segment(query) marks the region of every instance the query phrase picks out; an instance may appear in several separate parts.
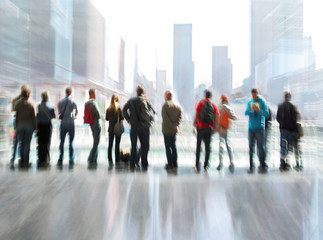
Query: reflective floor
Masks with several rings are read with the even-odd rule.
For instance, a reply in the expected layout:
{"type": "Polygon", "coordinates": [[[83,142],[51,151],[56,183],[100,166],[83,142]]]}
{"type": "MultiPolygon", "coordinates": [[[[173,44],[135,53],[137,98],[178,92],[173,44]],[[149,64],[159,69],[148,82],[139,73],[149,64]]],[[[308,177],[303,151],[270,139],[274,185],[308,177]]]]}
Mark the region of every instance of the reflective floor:
{"type": "Polygon", "coordinates": [[[221,172],[211,169],[207,172],[195,173],[192,167],[180,167],[177,172],[166,172],[162,167],[152,166],[145,172],[127,173],[126,166],[110,167],[100,165],[97,170],[87,170],[85,166],[79,166],[70,171],[66,165],[61,171],[52,166],[51,170],[39,171],[33,168],[26,171],[12,171],[4,167],[0,173],[0,239],[144,239],[323,239],[323,191],[322,172],[315,170],[305,170],[300,173],[293,170],[287,173],[272,170],[266,175],[255,174],[248,175],[245,168],[237,169],[233,175],[226,169],[221,172]]]}
{"type": "MultiPolygon", "coordinates": [[[[76,146],[76,164],[74,170],[69,170],[66,164],[61,171],[54,166],[58,157],[57,142],[52,143],[52,167],[48,170],[37,170],[35,166],[36,158],[35,142],[32,146],[31,155],[32,166],[28,171],[10,170],[8,166],[11,150],[7,149],[0,152],[0,239],[73,239],[77,240],[88,239],[208,239],[279,239],[311,239],[318,240],[323,239],[323,192],[322,141],[305,138],[302,143],[304,167],[304,171],[300,172],[293,170],[283,173],[278,170],[279,162],[279,147],[277,139],[273,140],[273,144],[269,154],[269,173],[247,175],[248,161],[247,141],[243,138],[233,137],[234,155],[236,168],[233,174],[228,171],[228,157],[224,159],[225,168],[221,172],[216,171],[218,142],[215,136],[212,144],[211,167],[209,171],[197,174],[192,167],[194,165],[195,137],[178,137],[179,155],[179,167],[177,171],[167,172],[162,168],[166,161],[161,137],[156,138],[152,137],[149,158],[150,165],[147,172],[143,172],[139,169],[133,173],[129,173],[125,164],[109,167],[106,158],[106,142],[102,141],[100,146],[99,163],[97,170],[87,170],[86,161],[90,147],[76,146]],[[180,146],[189,146],[186,150],[180,146]]],[[[295,161],[291,158],[292,166],[295,161]]]]}

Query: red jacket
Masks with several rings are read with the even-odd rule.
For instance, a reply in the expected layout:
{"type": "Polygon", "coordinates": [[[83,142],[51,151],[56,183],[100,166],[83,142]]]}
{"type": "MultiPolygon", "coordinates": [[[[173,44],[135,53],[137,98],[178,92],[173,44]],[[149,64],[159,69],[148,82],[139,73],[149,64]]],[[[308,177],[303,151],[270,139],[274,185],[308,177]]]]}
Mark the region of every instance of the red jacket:
{"type": "Polygon", "coordinates": [[[197,128],[199,129],[207,127],[210,127],[215,128],[214,123],[214,121],[208,123],[202,122],[200,118],[203,106],[204,106],[205,101],[210,101],[212,103],[214,110],[214,119],[216,118],[216,114],[220,115],[219,111],[216,105],[212,102],[210,98],[204,98],[204,99],[199,101],[196,106],[197,122],[197,128]]]}

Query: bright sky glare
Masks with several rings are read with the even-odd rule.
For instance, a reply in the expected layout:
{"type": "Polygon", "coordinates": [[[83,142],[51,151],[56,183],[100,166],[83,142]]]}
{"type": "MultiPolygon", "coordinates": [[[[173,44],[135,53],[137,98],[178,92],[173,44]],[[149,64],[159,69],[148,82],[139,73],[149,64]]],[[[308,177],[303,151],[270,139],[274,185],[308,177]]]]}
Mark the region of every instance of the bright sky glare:
{"type": "MultiPolygon", "coordinates": [[[[212,46],[228,46],[229,56],[233,65],[233,87],[241,86],[243,79],[249,76],[250,72],[250,0],[203,0],[199,1],[193,0],[123,0],[113,1],[91,0],[106,18],[109,29],[116,36],[122,36],[126,44],[126,56],[125,71],[128,90],[132,89],[134,63],[135,43],[138,47],[139,69],[151,80],[155,80],[155,74],[156,64],[159,70],[167,70],[167,80],[170,87],[172,83],[173,41],[173,25],[179,23],[192,23],[193,29],[193,60],[195,64],[195,87],[201,83],[210,84],[212,73],[211,69],[212,51],[212,46]]],[[[323,60],[318,53],[322,53],[323,36],[318,25],[323,22],[323,17],[319,14],[323,10],[321,0],[304,0],[304,35],[313,37],[313,46],[316,56],[318,69],[323,67],[323,60]]]]}

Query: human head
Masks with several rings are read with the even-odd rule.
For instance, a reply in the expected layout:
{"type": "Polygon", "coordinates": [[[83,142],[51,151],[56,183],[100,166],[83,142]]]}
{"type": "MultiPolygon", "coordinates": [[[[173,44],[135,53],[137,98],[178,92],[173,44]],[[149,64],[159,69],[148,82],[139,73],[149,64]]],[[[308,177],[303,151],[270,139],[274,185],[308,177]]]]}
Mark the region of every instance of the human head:
{"type": "Polygon", "coordinates": [[[204,92],[204,96],[207,98],[212,98],[212,94],[211,91],[206,89],[204,92]]]}
{"type": "Polygon", "coordinates": [[[21,93],[21,97],[25,98],[29,98],[30,96],[30,91],[28,87],[27,87],[23,89],[21,93]]]}
{"type": "Polygon", "coordinates": [[[89,89],[89,95],[90,99],[96,99],[96,90],[94,88],[90,88],[92,89],[89,89]]]}
{"type": "Polygon", "coordinates": [[[291,99],[291,93],[289,91],[285,91],[284,93],[284,97],[286,101],[290,101],[291,99]]]}
{"type": "Polygon", "coordinates": [[[114,102],[119,102],[119,99],[117,95],[115,94],[114,93],[111,97],[111,101],[110,104],[112,105],[116,103],[114,102]]]}
{"type": "Polygon", "coordinates": [[[70,96],[72,93],[72,88],[71,87],[67,87],[65,91],[66,93],[66,95],[70,96]]]}
{"type": "Polygon", "coordinates": [[[43,101],[47,102],[49,98],[48,94],[45,90],[45,92],[42,92],[41,95],[42,101],[43,101]]]}
{"type": "Polygon", "coordinates": [[[227,95],[225,94],[221,94],[220,99],[221,103],[228,103],[229,101],[229,99],[227,95]]]}
{"type": "Polygon", "coordinates": [[[258,98],[258,89],[257,88],[253,88],[251,91],[252,97],[254,100],[255,102],[258,98]]]}
{"type": "Polygon", "coordinates": [[[139,96],[143,95],[144,91],[144,87],[141,85],[139,85],[136,90],[137,96],[139,96]]]}
{"type": "Polygon", "coordinates": [[[172,100],[173,95],[171,91],[169,90],[168,89],[165,93],[165,100],[167,101],[168,100],[172,100]]]}

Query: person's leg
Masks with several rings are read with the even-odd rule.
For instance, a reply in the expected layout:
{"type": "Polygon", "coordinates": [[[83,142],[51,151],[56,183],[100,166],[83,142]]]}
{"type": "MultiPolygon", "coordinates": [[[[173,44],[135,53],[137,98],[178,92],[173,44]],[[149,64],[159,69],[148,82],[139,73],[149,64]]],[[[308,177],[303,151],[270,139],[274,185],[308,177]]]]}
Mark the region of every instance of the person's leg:
{"type": "Polygon", "coordinates": [[[58,165],[61,165],[64,159],[64,147],[65,139],[67,132],[66,127],[61,125],[60,128],[60,142],[59,149],[60,153],[58,161],[58,165]]]}
{"type": "Polygon", "coordinates": [[[164,133],[164,142],[166,154],[167,160],[167,164],[166,168],[168,165],[168,167],[172,167],[172,161],[171,146],[171,139],[170,135],[165,135],[164,133]]]}
{"type": "Polygon", "coordinates": [[[280,154],[280,169],[285,169],[286,165],[286,161],[288,153],[288,144],[289,146],[288,140],[287,131],[283,129],[281,130],[280,139],[280,145],[281,149],[280,154]]]}
{"type": "Polygon", "coordinates": [[[222,133],[220,134],[219,135],[219,164],[217,168],[217,170],[221,170],[223,167],[223,154],[224,150],[223,145],[225,141],[225,135],[226,134],[222,133]]]}
{"type": "Polygon", "coordinates": [[[26,167],[29,167],[29,162],[30,146],[31,142],[34,129],[33,130],[33,126],[29,125],[31,126],[26,127],[25,142],[25,149],[24,147],[25,159],[26,167]]]}
{"type": "Polygon", "coordinates": [[[173,167],[177,168],[178,166],[177,160],[178,156],[177,154],[176,139],[176,134],[172,134],[174,135],[171,135],[170,142],[171,154],[171,158],[173,167]]]}
{"type": "Polygon", "coordinates": [[[115,162],[118,163],[120,162],[120,147],[121,135],[119,136],[115,136],[116,141],[115,142],[115,162]]]}
{"type": "Polygon", "coordinates": [[[254,168],[253,156],[254,152],[255,140],[255,136],[254,131],[253,131],[249,129],[248,132],[249,149],[249,163],[250,165],[249,170],[252,172],[254,168]]]}
{"type": "Polygon", "coordinates": [[[148,129],[144,129],[144,130],[140,132],[139,137],[140,142],[141,146],[141,156],[142,166],[144,170],[147,169],[148,165],[148,161],[147,156],[148,158],[149,144],[149,127],[148,129]]]}
{"type": "Polygon", "coordinates": [[[12,157],[10,161],[10,165],[11,164],[13,165],[16,158],[17,149],[18,143],[17,130],[15,130],[15,133],[13,137],[13,150],[12,157]]]}
{"type": "Polygon", "coordinates": [[[201,147],[202,135],[201,130],[197,130],[197,141],[196,145],[197,143],[196,148],[196,162],[195,166],[197,171],[201,170],[200,169],[200,157],[201,147]]]}
{"type": "Polygon", "coordinates": [[[44,125],[40,124],[38,124],[37,138],[38,146],[37,145],[38,153],[38,166],[41,167],[44,165],[45,159],[45,147],[47,142],[46,141],[46,129],[44,125]]]}
{"type": "Polygon", "coordinates": [[[46,161],[46,165],[48,166],[50,163],[50,148],[51,142],[52,130],[52,126],[50,123],[47,127],[47,132],[46,139],[47,137],[46,141],[47,139],[46,144],[46,157],[45,155],[46,161]]]}
{"type": "Polygon", "coordinates": [[[256,131],[257,148],[258,154],[259,152],[259,157],[260,165],[262,168],[266,168],[268,167],[265,161],[266,160],[265,145],[265,129],[260,129],[256,131]]]}
{"type": "Polygon", "coordinates": [[[74,163],[74,157],[75,159],[74,150],[74,143],[73,145],[75,134],[75,128],[74,123],[71,127],[70,125],[68,132],[69,132],[69,161],[70,165],[73,165],[74,163]]]}
{"type": "Polygon", "coordinates": [[[137,153],[137,135],[138,137],[137,129],[134,129],[136,128],[132,126],[130,132],[131,147],[130,162],[130,170],[134,170],[135,166],[135,162],[137,153]]]}
{"type": "Polygon", "coordinates": [[[109,137],[108,152],[108,159],[109,163],[112,163],[112,150],[114,138],[114,135],[115,137],[114,133],[109,133],[109,137]]]}
{"type": "Polygon", "coordinates": [[[206,171],[209,166],[209,161],[211,150],[210,146],[211,144],[211,137],[212,129],[210,128],[206,128],[205,131],[204,135],[205,149],[205,157],[204,168],[206,171]]]}

